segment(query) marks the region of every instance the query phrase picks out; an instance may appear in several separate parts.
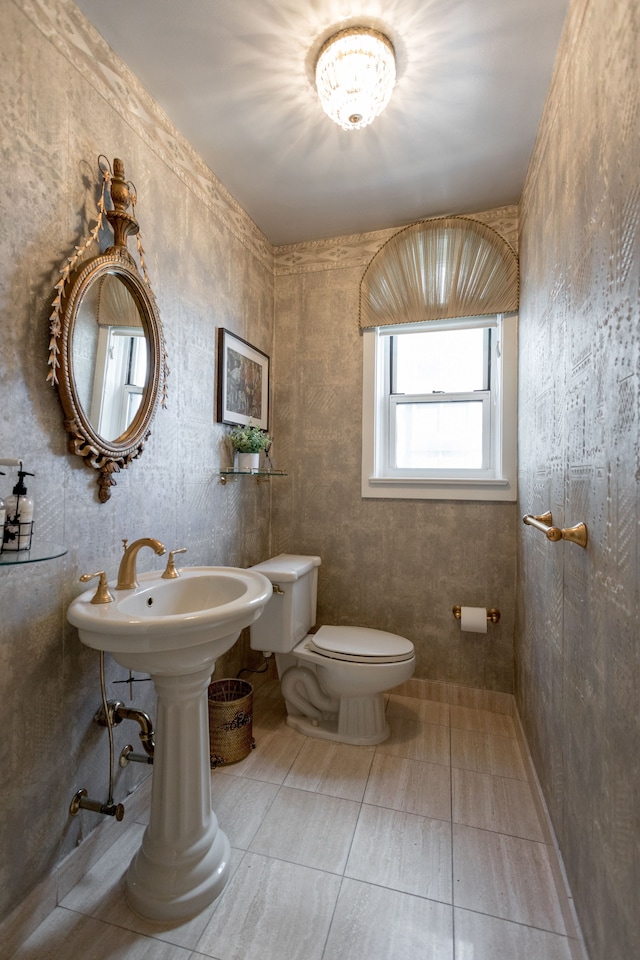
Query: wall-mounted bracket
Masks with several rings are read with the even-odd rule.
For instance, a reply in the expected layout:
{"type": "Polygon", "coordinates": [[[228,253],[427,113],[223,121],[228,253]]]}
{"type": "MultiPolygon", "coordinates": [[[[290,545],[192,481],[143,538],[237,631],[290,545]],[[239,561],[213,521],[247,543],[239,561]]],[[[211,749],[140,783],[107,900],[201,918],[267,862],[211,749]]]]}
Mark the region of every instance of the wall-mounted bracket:
{"type": "Polygon", "coordinates": [[[532,526],[545,534],[546,537],[553,542],[564,540],[574,543],[585,549],[588,541],[588,532],[585,523],[579,523],[574,526],[567,528],[561,528],[552,525],[553,521],[551,512],[547,512],[541,515],[526,515],[522,518],[524,524],[532,526]]]}

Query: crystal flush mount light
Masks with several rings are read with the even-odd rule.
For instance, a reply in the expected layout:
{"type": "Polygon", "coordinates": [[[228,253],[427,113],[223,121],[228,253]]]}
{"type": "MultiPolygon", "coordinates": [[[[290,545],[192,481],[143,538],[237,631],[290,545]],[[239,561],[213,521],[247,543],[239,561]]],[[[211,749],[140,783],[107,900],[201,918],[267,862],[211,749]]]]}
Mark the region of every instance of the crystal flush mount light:
{"type": "Polygon", "coordinates": [[[320,51],[316,66],[316,85],[322,106],[327,115],[345,130],[361,129],[371,123],[383,110],[389,101],[396,77],[394,48],[389,39],[377,30],[361,27],[343,29],[326,41],[320,51]]]}

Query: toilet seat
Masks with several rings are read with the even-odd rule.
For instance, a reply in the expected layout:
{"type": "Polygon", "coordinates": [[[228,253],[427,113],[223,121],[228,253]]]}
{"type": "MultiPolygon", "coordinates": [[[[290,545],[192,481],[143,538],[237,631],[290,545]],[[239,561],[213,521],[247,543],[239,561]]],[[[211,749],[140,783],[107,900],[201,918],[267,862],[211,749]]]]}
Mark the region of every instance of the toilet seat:
{"type": "Polygon", "coordinates": [[[412,659],[414,655],[414,646],[408,639],[388,632],[371,628],[347,626],[333,626],[323,625],[317,632],[308,637],[308,649],[330,659],[360,663],[391,663],[402,662],[412,659]]]}

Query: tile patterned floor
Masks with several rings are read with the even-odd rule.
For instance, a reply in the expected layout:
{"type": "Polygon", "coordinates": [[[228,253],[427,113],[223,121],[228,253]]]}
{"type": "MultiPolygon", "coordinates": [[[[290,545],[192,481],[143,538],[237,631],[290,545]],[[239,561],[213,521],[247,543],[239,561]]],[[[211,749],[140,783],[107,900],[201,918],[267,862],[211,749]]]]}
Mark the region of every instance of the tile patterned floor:
{"type": "Polygon", "coordinates": [[[387,714],[392,733],[388,741],[376,747],[356,747],[309,739],[288,728],[277,682],[268,681],[256,689],[253,732],[258,746],[243,762],[212,772],[213,807],[232,845],[232,876],[223,895],[205,912],[182,926],[158,926],[135,916],[124,901],[124,872],[144,830],[144,816],[124,827],[120,839],[77,884],[15,954],[15,960],[142,960],[404,960],[408,957],[437,960],[584,960],[547,829],[539,814],[511,716],[396,695],[388,697],[387,714]]]}

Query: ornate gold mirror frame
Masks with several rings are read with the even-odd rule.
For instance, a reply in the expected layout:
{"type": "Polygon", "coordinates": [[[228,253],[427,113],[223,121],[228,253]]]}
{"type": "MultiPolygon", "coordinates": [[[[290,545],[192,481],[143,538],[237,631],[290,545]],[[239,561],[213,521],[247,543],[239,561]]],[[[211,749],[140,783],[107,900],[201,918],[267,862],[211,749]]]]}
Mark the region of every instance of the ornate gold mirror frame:
{"type": "MultiPolygon", "coordinates": [[[[99,502],[107,501],[116,482],[112,476],[141,455],[160,394],[163,408],[166,404],[166,379],[168,372],[161,321],[146,269],[137,220],[127,209],[136,202],[135,186],[125,180],[122,160],[114,159],[113,173],[105,157],[98,160],[103,179],[97,221],[88,238],[63,267],[50,319],[49,381],[57,386],[64,414],[70,452],[83,458],[86,465],[98,471],[99,502]],[[103,383],[113,378],[85,345],[96,341],[106,330],[129,336],[124,350],[134,346],[137,337],[144,337],[139,387],[130,384],[131,358],[125,355],[120,365],[124,368],[122,389],[114,388],[120,404],[133,401],[115,431],[102,428],[103,418],[96,415],[94,407],[102,408],[103,383]],[[106,218],[113,231],[114,243],[103,252],[88,259],[83,258],[96,243],[106,218]],[[137,236],[142,277],[127,247],[127,238],[137,236]],[[109,302],[108,320],[101,322],[100,311],[102,299],[109,302]],[[103,292],[110,281],[112,293],[103,298],[103,292]],[[113,206],[107,209],[107,186],[113,206]],[[109,278],[116,278],[115,291],[109,278]]],[[[102,347],[102,355],[108,358],[113,355],[113,347],[102,347]]]]}

